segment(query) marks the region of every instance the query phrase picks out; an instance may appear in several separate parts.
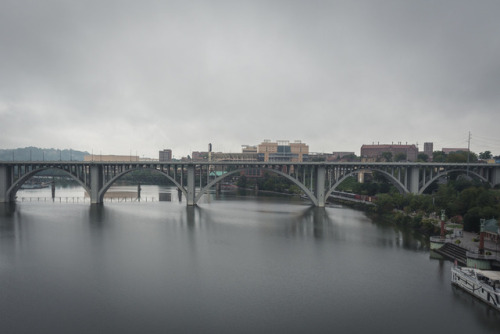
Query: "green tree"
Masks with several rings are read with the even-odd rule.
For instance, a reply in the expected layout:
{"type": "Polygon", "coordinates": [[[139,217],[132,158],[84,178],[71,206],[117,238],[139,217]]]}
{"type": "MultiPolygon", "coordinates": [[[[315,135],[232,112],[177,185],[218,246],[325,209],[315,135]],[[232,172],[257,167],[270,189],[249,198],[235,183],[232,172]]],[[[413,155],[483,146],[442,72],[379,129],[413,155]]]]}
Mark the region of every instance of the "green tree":
{"type": "Polygon", "coordinates": [[[464,216],[464,230],[470,232],[479,232],[479,224],[481,217],[481,208],[477,207],[474,207],[469,210],[464,216]]]}
{"type": "Polygon", "coordinates": [[[457,152],[452,152],[447,155],[446,158],[446,162],[451,163],[466,163],[467,161],[472,162],[476,162],[478,159],[476,154],[472,152],[469,153],[465,151],[455,151],[457,152]]]}
{"type": "Polygon", "coordinates": [[[342,158],[341,160],[347,161],[351,162],[358,161],[361,159],[354,154],[349,154],[351,155],[347,155],[343,157],[342,158]]]}
{"type": "Polygon", "coordinates": [[[413,193],[410,197],[409,204],[411,210],[414,211],[422,211],[427,212],[431,210],[432,208],[432,199],[430,196],[426,195],[413,195],[413,193]]]}
{"type": "Polygon", "coordinates": [[[403,153],[397,153],[394,157],[394,161],[396,162],[403,161],[407,160],[407,155],[403,153]]]}
{"type": "Polygon", "coordinates": [[[480,232],[480,220],[483,219],[498,218],[498,211],[491,207],[481,207],[477,206],[470,209],[464,216],[464,230],[471,232],[480,232]]]}
{"type": "Polygon", "coordinates": [[[429,156],[427,154],[423,153],[419,153],[417,156],[417,160],[423,162],[427,162],[429,160],[429,156]]]}
{"type": "Polygon", "coordinates": [[[486,160],[491,159],[492,157],[492,153],[490,151],[487,151],[479,153],[479,159],[486,160]]]}
{"type": "Polygon", "coordinates": [[[456,204],[458,195],[456,190],[449,184],[441,184],[438,188],[434,195],[435,205],[439,208],[445,210],[448,216],[453,216],[457,215],[457,211],[456,204]]]}
{"type": "Polygon", "coordinates": [[[383,152],[382,151],[381,156],[386,162],[391,162],[393,157],[393,154],[390,152],[383,152]]]}
{"type": "Polygon", "coordinates": [[[443,153],[445,152],[439,151],[436,151],[432,152],[432,161],[437,162],[445,162],[446,160],[446,154],[443,153]]]}
{"type": "Polygon", "coordinates": [[[473,187],[472,187],[462,191],[459,195],[457,203],[457,209],[459,210],[458,214],[464,215],[472,208],[477,206],[477,200],[478,196],[481,191],[480,189],[473,187]]]}
{"type": "Polygon", "coordinates": [[[451,152],[446,156],[446,160],[445,161],[449,163],[463,163],[467,162],[467,155],[461,151],[459,152],[451,152]]]}
{"type": "Polygon", "coordinates": [[[238,179],[237,184],[238,187],[242,188],[246,188],[247,186],[247,177],[245,175],[241,175],[238,179]]]}
{"type": "Polygon", "coordinates": [[[376,210],[379,214],[388,213],[392,211],[395,207],[394,206],[394,202],[391,195],[387,194],[381,194],[377,196],[376,205],[376,210]]]}
{"type": "Polygon", "coordinates": [[[353,189],[358,183],[355,177],[353,176],[349,176],[336,187],[336,190],[340,191],[349,192],[353,192],[353,189]]]}

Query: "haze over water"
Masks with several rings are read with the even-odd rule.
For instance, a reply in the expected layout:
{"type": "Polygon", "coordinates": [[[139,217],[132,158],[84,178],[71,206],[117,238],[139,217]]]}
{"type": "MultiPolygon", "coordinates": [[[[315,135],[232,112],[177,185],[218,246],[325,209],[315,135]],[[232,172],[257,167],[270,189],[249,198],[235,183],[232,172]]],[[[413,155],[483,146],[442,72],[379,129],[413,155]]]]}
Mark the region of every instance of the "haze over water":
{"type": "MultiPolygon", "coordinates": [[[[178,202],[175,189],[143,186],[143,198],[162,192],[171,192],[171,202],[106,202],[102,207],[79,203],[19,201],[27,192],[18,193],[18,202],[13,210],[0,205],[0,333],[332,333],[423,333],[499,333],[500,313],[450,285],[450,262],[431,259],[425,239],[372,221],[361,212],[338,206],[317,209],[300,200],[286,197],[225,194],[220,197],[208,196],[197,207],[187,208],[184,202],[178,202]]],[[[75,191],[58,189],[56,193],[75,191]]]]}

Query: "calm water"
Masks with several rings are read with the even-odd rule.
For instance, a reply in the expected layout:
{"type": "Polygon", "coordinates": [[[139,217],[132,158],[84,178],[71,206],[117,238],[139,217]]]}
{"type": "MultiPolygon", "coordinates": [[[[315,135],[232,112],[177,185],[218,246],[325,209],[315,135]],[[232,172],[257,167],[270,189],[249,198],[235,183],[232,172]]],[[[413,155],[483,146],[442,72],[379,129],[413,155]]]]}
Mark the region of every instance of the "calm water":
{"type": "MultiPolygon", "coordinates": [[[[28,201],[29,196],[44,196],[51,190],[23,191],[24,202],[19,201],[13,210],[0,205],[0,333],[339,333],[500,333],[500,314],[450,285],[450,262],[430,259],[426,245],[413,236],[373,222],[360,212],[340,207],[314,209],[299,200],[287,198],[225,195],[220,198],[207,197],[196,208],[187,208],[173,189],[143,186],[143,197],[150,197],[149,202],[109,202],[97,207],[79,203],[28,201]],[[158,201],[160,192],[172,192],[171,201],[158,201]]],[[[84,197],[79,189],[58,189],[56,196],[70,195],[84,197]]]]}

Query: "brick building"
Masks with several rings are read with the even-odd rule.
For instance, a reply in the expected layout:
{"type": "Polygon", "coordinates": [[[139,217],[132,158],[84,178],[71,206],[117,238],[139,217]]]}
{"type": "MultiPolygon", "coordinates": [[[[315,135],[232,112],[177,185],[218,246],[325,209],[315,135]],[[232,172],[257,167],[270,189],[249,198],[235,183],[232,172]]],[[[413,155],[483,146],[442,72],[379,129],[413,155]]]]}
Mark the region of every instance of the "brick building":
{"type": "Polygon", "coordinates": [[[172,160],[172,150],[170,149],[165,149],[161,151],[159,151],[159,161],[168,161],[172,160]]]}
{"type": "Polygon", "coordinates": [[[382,158],[382,154],[386,152],[391,152],[393,159],[396,155],[403,154],[406,156],[406,161],[416,161],[418,154],[418,148],[413,144],[410,145],[406,144],[380,144],[382,145],[376,144],[378,145],[362,145],[361,150],[361,157],[366,158],[373,159],[382,158]]]}

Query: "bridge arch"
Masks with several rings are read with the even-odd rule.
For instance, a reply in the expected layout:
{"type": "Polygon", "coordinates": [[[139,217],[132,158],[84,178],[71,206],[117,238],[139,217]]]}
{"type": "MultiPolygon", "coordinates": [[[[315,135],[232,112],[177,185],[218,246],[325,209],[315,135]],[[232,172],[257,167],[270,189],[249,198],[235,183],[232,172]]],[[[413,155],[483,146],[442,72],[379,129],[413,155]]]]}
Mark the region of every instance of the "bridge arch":
{"type": "Polygon", "coordinates": [[[113,184],[119,179],[125,175],[131,172],[141,170],[151,170],[163,175],[168,179],[173,182],[175,186],[183,192],[184,196],[188,197],[186,189],[182,186],[171,176],[164,172],[154,168],[146,167],[138,167],[136,168],[132,168],[124,171],[116,175],[103,185],[101,189],[99,189],[98,196],[99,204],[103,201],[105,194],[113,184]]]}
{"type": "Polygon", "coordinates": [[[12,184],[8,189],[6,194],[8,198],[14,199],[17,192],[25,182],[40,172],[46,170],[56,170],[61,171],[65,174],[69,176],[76,181],[82,186],[90,197],[90,190],[88,186],[81,180],[75,175],[68,171],[61,168],[53,167],[43,167],[30,171],[23,175],[12,184]]]}
{"type": "MultiPolygon", "coordinates": [[[[285,173],[281,171],[275,169],[263,167],[259,167],[259,169],[277,174],[284,177],[292,182],[300,188],[313,203],[314,205],[318,206],[318,200],[316,196],[302,183],[296,179],[285,173]]],[[[232,175],[239,173],[248,169],[249,168],[239,168],[232,171],[226,173],[220,176],[209,182],[206,186],[201,189],[195,198],[195,203],[197,203],[202,196],[202,195],[206,194],[211,187],[226,178],[232,175]]]]}
{"type": "MultiPolygon", "coordinates": [[[[424,183],[422,187],[420,188],[418,193],[421,194],[433,183],[439,179],[441,177],[453,172],[459,172],[463,174],[467,174],[467,171],[463,169],[451,169],[449,170],[445,170],[441,171],[433,177],[428,181],[424,183]]],[[[483,181],[488,183],[493,187],[494,185],[487,179],[481,175],[475,172],[476,171],[469,170],[469,174],[471,174],[477,177],[483,181]]]]}
{"type": "Polygon", "coordinates": [[[409,193],[408,189],[398,180],[391,174],[383,170],[377,169],[357,169],[359,170],[354,170],[348,173],[335,182],[335,183],[327,192],[324,198],[328,198],[338,185],[340,185],[344,180],[353,175],[359,174],[361,172],[375,172],[373,171],[379,172],[384,175],[385,175],[388,180],[398,189],[401,194],[409,193]]]}

